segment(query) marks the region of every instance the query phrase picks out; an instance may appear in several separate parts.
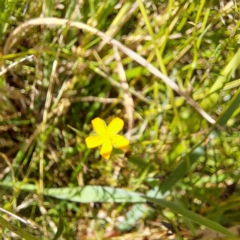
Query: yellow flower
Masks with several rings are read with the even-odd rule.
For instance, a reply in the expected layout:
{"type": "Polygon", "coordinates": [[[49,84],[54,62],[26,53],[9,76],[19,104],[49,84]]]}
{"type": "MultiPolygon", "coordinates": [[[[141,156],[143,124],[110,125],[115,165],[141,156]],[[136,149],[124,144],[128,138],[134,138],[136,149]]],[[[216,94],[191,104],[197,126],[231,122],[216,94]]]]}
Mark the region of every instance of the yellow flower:
{"type": "Polygon", "coordinates": [[[129,144],[129,141],[124,137],[118,134],[117,133],[123,129],[124,124],[123,120],[117,117],[118,118],[114,118],[107,127],[105,123],[101,118],[96,118],[91,121],[92,123],[93,128],[97,134],[97,135],[90,136],[85,139],[86,144],[88,148],[93,148],[101,146],[101,148],[100,153],[103,158],[108,160],[110,157],[113,147],[114,146],[115,147],[123,150],[127,148],[129,144]]]}

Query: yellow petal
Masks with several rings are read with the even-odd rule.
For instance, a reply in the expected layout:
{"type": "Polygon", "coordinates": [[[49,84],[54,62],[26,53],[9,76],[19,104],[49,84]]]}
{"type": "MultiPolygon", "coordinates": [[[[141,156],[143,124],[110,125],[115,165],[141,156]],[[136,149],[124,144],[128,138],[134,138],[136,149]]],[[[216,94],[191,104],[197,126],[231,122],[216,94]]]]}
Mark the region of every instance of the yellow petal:
{"type": "Polygon", "coordinates": [[[113,138],[112,140],[115,147],[121,149],[126,149],[129,145],[129,140],[122,136],[118,134],[116,134],[113,138]]]}
{"type": "Polygon", "coordinates": [[[118,118],[114,118],[109,124],[107,128],[107,131],[109,135],[112,135],[117,133],[123,129],[124,124],[123,120],[117,117],[118,118]]]}
{"type": "Polygon", "coordinates": [[[91,121],[91,122],[95,131],[98,135],[104,136],[106,133],[106,129],[107,129],[104,121],[100,118],[96,118],[91,121]]]}
{"type": "Polygon", "coordinates": [[[89,148],[93,148],[98,147],[102,145],[104,141],[104,138],[101,136],[90,136],[86,138],[85,141],[88,149],[89,148]]]}
{"type": "Polygon", "coordinates": [[[105,139],[101,148],[100,153],[103,158],[107,160],[109,159],[112,151],[112,147],[113,149],[111,141],[109,139],[105,139]]]}

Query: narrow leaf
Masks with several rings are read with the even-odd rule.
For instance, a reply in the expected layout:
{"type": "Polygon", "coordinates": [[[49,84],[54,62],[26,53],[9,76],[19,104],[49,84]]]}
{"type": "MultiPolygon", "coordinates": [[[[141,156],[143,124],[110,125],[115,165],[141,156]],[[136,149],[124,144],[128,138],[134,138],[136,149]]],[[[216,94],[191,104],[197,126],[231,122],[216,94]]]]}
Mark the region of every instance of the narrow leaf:
{"type": "Polygon", "coordinates": [[[219,224],[193,212],[186,209],[182,206],[176,203],[168,201],[161,199],[152,198],[146,197],[146,199],[150,202],[155,203],[155,204],[165,208],[168,208],[173,211],[183,216],[200,225],[202,225],[217,232],[225,235],[230,237],[234,237],[234,234],[233,234],[225,228],[219,224]]]}
{"type": "Polygon", "coordinates": [[[64,223],[61,217],[60,216],[59,221],[58,228],[56,233],[53,239],[54,240],[56,240],[60,238],[63,232],[64,228],[64,223]]]}
{"type": "Polygon", "coordinates": [[[8,229],[12,232],[13,232],[19,236],[27,240],[40,240],[40,238],[38,238],[30,234],[24,230],[12,224],[0,216],[0,226],[4,227],[2,228],[6,228],[8,229]]]}

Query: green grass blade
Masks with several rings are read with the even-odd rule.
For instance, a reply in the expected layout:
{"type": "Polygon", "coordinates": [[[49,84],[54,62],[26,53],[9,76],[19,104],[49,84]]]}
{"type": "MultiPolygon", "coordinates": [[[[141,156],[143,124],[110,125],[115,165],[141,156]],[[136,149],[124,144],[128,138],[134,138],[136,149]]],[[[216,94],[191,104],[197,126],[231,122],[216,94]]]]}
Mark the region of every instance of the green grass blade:
{"type": "Polygon", "coordinates": [[[233,234],[225,228],[221,226],[221,225],[193,212],[186,209],[180,205],[176,203],[168,201],[161,199],[152,198],[146,197],[147,200],[159,206],[166,208],[168,208],[173,211],[184,216],[185,217],[198,224],[206,227],[217,232],[225,235],[230,237],[234,237],[234,234],[233,234]]]}
{"type": "Polygon", "coordinates": [[[236,92],[234,96],[231,100],[228,105],[223,112],[220,117],[218,121],[219,125],[223,126],[224,127],[229,119],[230,119],[235,110],[239,107],[240,103],[240,87],[237,92],[236,92]]]}
{"type": "Polygon", "coordinates": [[[239,49],[229,62],[215,82],[209,91],[206,95],[208,95],[208,97],[204,98],[200,105],[203,109],[208,110],[212,108],[217,102],[219,98],[219,92],[225,85],[239,65],[240,53],[240,49],[239,49]]]}
{"type": "Polygon", "coordinates": [[[161,189],[162,194],[163,194],[169,190],[181,179],[188,173],[191,168],[192,164],[198,160],[203,154],[203,149],[200,147],[198,147],[192,152],[187,155],[172,172],[162,184],[160,189],[161,189]]]}
{"type": "Polygon", "coordinates": [[[54,240],[55,240],[59,239],[63,232],[64,228],[64,223],[61,217],[59,219],[58,229],[53,239],[54,240]]]}
{"type": "MultiPolygon", "coordinates": [[[[188,173],[191,168],[192,164],[198,161],[199,157],[203,156],[203,150],[200,146],[193,151],[188,154],[184,157],[184,158],[179,164],[172,172],[162,184],[161,187],[161,191],[163,194],[167,191],[171,189],[174,185],[188,173]]],[[[219,125],[223,126],[224,127],[234,112],[238,107],[240,102],[240,87],[224,111],[221,115],[218,120],[219,125]]],[[[211,132],[210,130],[208,134],[206,134],[205,139],[211,132]]]]}
{"type": "Polygon", "coordinates": [[[39,240],[42,238],[38,238],[30,234],[24,230],[14,225],[7,221],[3,218],[0,215],[0,226],[3,226],[1,227],[6,228],[13,232],[19,236],[27,240],[39,240]]]}

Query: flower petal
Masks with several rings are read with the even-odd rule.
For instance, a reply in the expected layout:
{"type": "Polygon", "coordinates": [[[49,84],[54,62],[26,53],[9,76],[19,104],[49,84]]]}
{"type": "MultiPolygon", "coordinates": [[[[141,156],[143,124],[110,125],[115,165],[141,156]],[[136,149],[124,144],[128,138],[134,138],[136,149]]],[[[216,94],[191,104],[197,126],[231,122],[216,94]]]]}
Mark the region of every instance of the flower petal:
{"type": "Polygon", "coordinates": [[[90,136],[86,138],[85,141],[88,149],[89,148],[93,148],[98,147],[102,145],[104,141],[104,138],[101,136],[90,136]]]}
{"type": "Polygon", "coordinates": [[[106,133],[107,128],[106,127],[105,122],[100,118],[96,118],[91,121],[91,122],[93,126],[93,128],[98,135],[104,136],[106,133]]]}
{"type": "Polygon", "coordinates": [[[113,148],[112,144],[110,140],[105,138],[105,139],[101,148],[100,153],[103,158],[107,160],[109,159],[113,148]]]}
{"type": "Polygon", "coordinates": [[[123,120],[117,117],[118,118],[114,118],[109,124],[107,128],[107,131],[109,135],[112,135],[117,133],[123,129],[124,124],[123,120]]]}
{"type": "Polygon", "coordinates": [[[122,136],[118,134],[117,134],[113,137],[112,141],[115,147],[121,149],[126,149],[129,145],[129,140],[122,136]]]}

